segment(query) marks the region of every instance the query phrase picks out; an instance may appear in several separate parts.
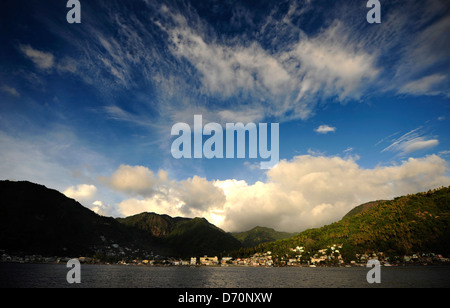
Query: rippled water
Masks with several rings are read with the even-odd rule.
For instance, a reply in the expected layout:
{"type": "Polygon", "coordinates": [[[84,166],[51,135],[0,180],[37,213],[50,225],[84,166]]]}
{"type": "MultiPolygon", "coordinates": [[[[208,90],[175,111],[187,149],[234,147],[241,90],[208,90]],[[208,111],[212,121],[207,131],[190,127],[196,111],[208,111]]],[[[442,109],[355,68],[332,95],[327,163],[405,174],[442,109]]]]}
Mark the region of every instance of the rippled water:
{"type": "Polygon", "coordinates": [[[66,275],[70,269],[62,264],[28,264],[2,263],[0,267],[0,287],[31,287],[46,288],[59,287],[118,288],[304,288],[308,287],[319,288],[331,288],[340,287],[351,288],[374,287],[402,288],[419,287],[423,288],[450,287],[450,266],[406,267],[381,267],[381,284],[369,284],[366,279],[369,269],[363,267],[347,268],[276,268],[232,267],[153,267],[109,265],[81,265],[81,284],[67,284],[66,275]]]}

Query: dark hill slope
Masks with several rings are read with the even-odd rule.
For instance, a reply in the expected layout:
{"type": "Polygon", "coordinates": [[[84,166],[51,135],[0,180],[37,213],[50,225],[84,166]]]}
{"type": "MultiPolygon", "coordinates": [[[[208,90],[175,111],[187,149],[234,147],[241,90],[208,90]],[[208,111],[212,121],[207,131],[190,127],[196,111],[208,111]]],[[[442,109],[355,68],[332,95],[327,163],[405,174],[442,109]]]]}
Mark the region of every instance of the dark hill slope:
{"type": "MultiPolygon", "coordinates": [[[[204,219],[196,218],[173,218],[167,215],[160,215],[153,213],[144,213],[125,218],[114,218],[101,216],[55,190],[49,189],[44,186],[28,182],[0,181],[0,248],[12,253],[36,254],[54,256],[78,256],[107,255],[116,244],[125,249],[121,251],[140,251],[145,254],[150,252],[165,256],[202,256],[206,254],[219,255],[240,248],[241,244],[231,235],[211,224],[204,219]]],[[[116,253],[115,257],[122,257],[116,253]]]]}
{"type": "Polygon", "coordinates": [[[119,222],[125,225],[137,228],[159,238],[172,248],[175,255],[186,257],[192,256],[215,255],[222,255],[241,247],[241,243],[230,234],[209,223],[205,218],[186,218],[176,217],[174,218],[167,215],[161,215],[153,213],[142,213],[140,214],[124,218],[118,218],[119,222]]]}
{"type": "Polygon", "coordinates": [[[138,230],[122,225],[113,218],[101,216],[86,208],[74,200],[69,198],[55,190],[49,189],[44,186],[27,182],[0,181],[0,249],[47,255],[74,255],[92,254],[101,246],[113,244],[125,245],[129,247],[156,248],[154,241],[138,230]]]}

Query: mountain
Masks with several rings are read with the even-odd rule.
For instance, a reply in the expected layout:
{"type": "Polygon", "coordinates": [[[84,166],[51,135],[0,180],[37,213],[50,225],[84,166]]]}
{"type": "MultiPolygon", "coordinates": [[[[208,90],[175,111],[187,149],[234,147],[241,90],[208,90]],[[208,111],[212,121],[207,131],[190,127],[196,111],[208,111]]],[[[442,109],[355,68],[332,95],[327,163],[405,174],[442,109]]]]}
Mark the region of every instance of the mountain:
{"type": "Polygon", "coordinates": [[[152,253],[169,256],[181,256],[185,257],[209,255],[218,255],[241,247],[241,243],[231,235],[211,224],[202,218],[173,218],[167,215],[160,215],[153,213],[144,213],[125,218],[114,218],[101,216],[86,208],[76,201],[55,190],[49,189],[44,186],[28,182],[0,181],[0,249],[5,249],[11,252],[33,254],[67,256],[74,255],[96,255],[102,257],[120,256],[131,251],[138,251],[142,254],[152,253]]]}
{"type": "Polygon", "coordinates": [[[233,233],[232,235],[241,242],[244,247],[253,247],[266,242],[270,242],[283,239],[289,238],[295,235],[296,233],[279,232],[271,228],[258,226],[248,231],[233,233]]]}
{"type": "Polygon", "coordinates": [[[10,251],[48,255],[55,255],[64,256],[74,254],[82,255],[95,253],[103,247],[114,244],[126,246],[132,248],[158,249],[159,245],[155,238],[151,238],[139,230],[128,227],[120,223],[113,218],[103,217],[84,207],[79,203],[55,190],[49,189],[44,186],[28,182],[0,181],[0,249],[6,249],[10,251]]]}
{"type": "Polygon", "coordinates": [[[241,247],[241,243],[230,234],[211,224],[205,218],[185,218],[177,217],[173,218],[167,215],[161,215],[153,213],[143,213],[133,216],[117,219],[121,223],[127,226],[133,227],[148,233],[162,240],[173,249],[174,254],[187,257],[189,256],[216,255],[222,255],[229,251],[235,250],[241,247]]]}
{"type": "Polygon", "coordinates": [[[248,231],[232,235],[213,225],[203,218],[191,218],[173,217],[151,213],[144,213],[124,218],[116,218],[100,216],[59,192],[34,183],[22,182],[0,181],[0,248],[8,251],[32,254],[67,256],[93,255],[112,258],[120,258],[125,255],[130,256],[134,253],[148,254],[149,252],[169,256],[200,256],[205,254],[222,256],[232,251],[242,256],[259,252],[273,251],[273,256],[291,254],[290,248],[303,246],[306,252],[314,252],[333,244],[342,244],[341,254],[349,261],[356,253],[364,253],[374,251],[382,251],[389,255],[400,255],[421,252],[432,252],[450,255],[450,187],[399,197],[389,201],[377,201],[356,207],[339,221],[323,227],[307,230],[286,239],[280,239],[289,235],[268,228],[258,227],[248,231]],[[259,243],[253,247],[242,247],[253,243],[259,243]]]}
{"type": "Polygon", "coordinates": [[[376,201],[373,201],[362,204],[354,208],[347,213],[343,218],[343,219],[348,218],[365,211],[366,210],[381,203],[382,202],[386,202],[386,200],[380,200],[376,201]]]}
{"type": "Polygon", "coordinates": [[[271,251],[273,255],[285,255],[291,253],[290,248],[304,247],[306,253],[313,253],[334,244],[342,244],[341,254],[348,261],[355,257],[356,253],[383,252],[387,255],[398,256],[407,254],[432,252],[446,255],[450,255],[450,187],[445,187],[436,190],[399,197],[392,200],[373,203],[369,206],[363,206],[347,215],[342,220],[323,227],[306,230],[291,238],[268,243],[264,243],[252,248],[240,249],[239,254],[250,255],[255,253],[271,251]]]}
{"type": "Polygon", "coordinates": [[[117,221],[125,225],[133,227],[141,230],[158,238],[164,238],[168,236],[174,229],[177,224],[182,222],[189,221],[189,218],[183,218],[179,217],[173,218],[168,215],[160,215],[160,214],[144,212],[140,214],[135,215],[124,218],[116,218],[117,221]]]}

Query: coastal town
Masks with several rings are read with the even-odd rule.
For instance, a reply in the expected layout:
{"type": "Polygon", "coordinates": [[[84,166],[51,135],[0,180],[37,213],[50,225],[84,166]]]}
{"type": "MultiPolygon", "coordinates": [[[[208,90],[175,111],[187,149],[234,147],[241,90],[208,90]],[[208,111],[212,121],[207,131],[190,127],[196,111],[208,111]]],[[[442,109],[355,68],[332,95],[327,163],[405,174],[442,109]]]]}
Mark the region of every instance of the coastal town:
{"type": "Polygon", "coordinates": [[[369,260],[378,260],[382,266],[427,265],[437,265],[450,264],[450,259],[438,253],[419,253],[408,255],[390,257],[382,252],[378,252],[359,254],[355,254],[354,259],[349,262],[345,262],[341,253],[342,245],[336,244],[331,245],[312,253],[306,252],[304,247],[298,246],[294,248],[290,248],[290,253],[283,256],[275,255],[270,251],[262,253],[256,253],[249,257],[235,257],[223,256],[219,258],[218,256],[207,256],[184,258],[167,257],[128,248],[114,244],[107,247],[107,250],[97,254],[92,257],[72,257],[44,256],[35,254],[31,255],[18,255],[10,254],[6,251],[0,249],[0,262],[25,263],[65,263],[74,258],[78,259],[82,264],[110,264],[142,266],[232,266],[259,267],[276,267],[280,266],[295,267],[314,267],[335,266],[342,267],[365,266],[369,260]]]}

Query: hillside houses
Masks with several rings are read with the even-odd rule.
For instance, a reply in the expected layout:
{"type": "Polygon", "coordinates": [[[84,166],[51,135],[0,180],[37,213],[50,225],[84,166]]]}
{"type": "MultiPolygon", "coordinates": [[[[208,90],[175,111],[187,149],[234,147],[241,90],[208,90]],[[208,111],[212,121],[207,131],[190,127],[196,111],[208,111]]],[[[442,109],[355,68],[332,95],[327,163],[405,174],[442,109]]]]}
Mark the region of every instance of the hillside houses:
{"type": "Polygon", "coordinates": [[[219,260],[217,256],[213,257],[209,257],[205,255],[204,257],[200,257],[200,265],[204,265],[206,266],[213,265],[217,265],[219,264],[219,260]]]}
{"type": "MultiPolygon", "coordinates": [[[[143,258],[139,256],[141,253],[126,247],[123,248],[117,245],[111,245],[108,250],[103,250],[102,253],[107,256],[112,255],[111,261],[107,261],[94,257],[77,257],[81,263],[100,264],[110,264],[152,266],[234,266],[257,267],[288,266],[308,267],[329,266],[366,266],[367,262],[372,259],[378,260],[382,266],[391,266],[412,264],[416,265],[449,264],[450,260],[444,257],[440,254],[430,253],[419,253],[401,256],[388,256],[383,252],[375,252],[359,254],[355,254],[354,259],[349,259],[348,255],[345,261],[342,255],[342,244],[333,244],[324,248],[313,251],[308,251],[303,247],[299,246],[289,249],[285,255],[274,255],[271,251],[256,253],[248,257],[224,257],[220,258],[217,256],[212,257],[205,255],[199,258],[195,257],[184,259],[147,254],[143,258]]],[[[35,263],[63,263],[70,259],[66,257],[45,257],[38,255],[31,255],[15,256],[10,254],[4,250],[0,250],[0,262],[35,263]]]]}
{"type": "Polygon", "coordinates": [[[313,253],[310,252],[306,252],[304,247],[297,246],[296,248],[290,248],[290,255],[285,258],[282,258],[280,262],[283,265],[293,266],[308,265],[339,265],[345,263],[339,250],[342,249],[342,245],[334,244],[313,253]]]}

